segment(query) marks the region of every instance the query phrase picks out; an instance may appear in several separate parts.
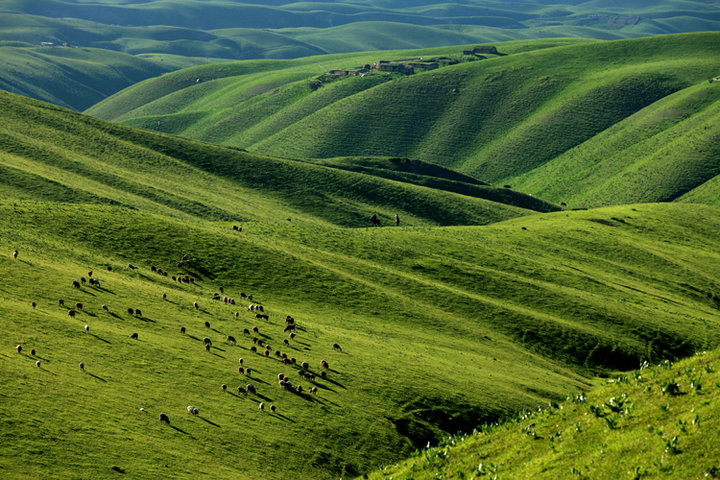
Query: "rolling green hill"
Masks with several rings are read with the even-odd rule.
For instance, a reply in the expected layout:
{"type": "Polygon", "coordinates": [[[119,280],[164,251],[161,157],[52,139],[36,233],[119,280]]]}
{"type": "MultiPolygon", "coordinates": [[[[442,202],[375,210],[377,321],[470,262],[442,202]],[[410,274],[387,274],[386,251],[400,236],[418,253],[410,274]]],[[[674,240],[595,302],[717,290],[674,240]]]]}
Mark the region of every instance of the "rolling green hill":
{"type": "Polygon", "coordinates": [[[0,44],[0,62],[3,66],[0,76],[0,89],[27,96],[76,110],[84,110],[110,95],[147,78],[159,76],[167,72],[203,63],[211,63],[209,59],[177,57],[169,55],[140,57],[118,52],[92,48],[44,47],[6,42],[0,44]]]}
{"type": "Polygon", "coordinates": [[[719,405],[718,392],[720,363],[717,350],[709,353],[699,351],[697,356],[676,364],[664,363],[609,380],[608,385],[588,393],[574,394],[561,404],[554,403],[539,412],[530,412],[500,425],[486,425],[476,434],[445,439],[444,445],[415,452],[412,460],[384,467],[379,471],[362,478],[381,479],[463,479],[470,478],[545,479],[568,478],[592,479],[635,478],[720,478],[720,466],[715,450],[719,425],[715,413],[719,405]]]}
{"type": "MultiPolygon", "coordinates": [[[[140,83],[87,110],[89,114],[134,125],[279,156],[294,157],[378,156],[410,157],[451,168],[486,182],[514,185],[526,192],[574,206],[615,204],[696,198],[692,192],[717,175],[717,95],[720,83],[707,83],[720,69],[720,58],[716,55],[719,33],[698,33],[618,41],[554,43],[550,40],[499,44],[499,52],[510,54],[479,61],[469,61],[410,76],[374,75],[336,80],[313,91],[308,80],[331,68],[349,68],[380,59],[458,55],[463,48],[311,58],[287,62],[258,61],[197,67],[140,83]]],[[[717,203],[720,198],[707,188],[702,201],[717,203]]]]}
{"type": "Polygon", "coordinates": [[[127,478],[188,478],[203,474],[219,478],[333,478],[359,475],[409,455],[414,449],[471,425],[489,422],[590,387],[598,376],[718,346],[720,218],[716,207],[692,204],[646,204],[583,211],[533,212],[469,196],[488,187],[456,173],[413,160],[377,159],[282,160],[117,125],[10,94],[2,94],[0,236],[0,268],[6,279],[0,288],[1,438],[0,470],[3,477],[105,478],[124,472],[127,478]],[[385,221],[397,210],[404,221],[399,228],[362,228],[373,211],[385,221]],[[276,351],[309,363],[314,382],[279,361],[276,351]],[[278,387],[278,372],[306,389],[299,393],[278,387]],[[287,314],[297,319],[296,338],[283,331],[287,314]],[[258,326],[259,348],[242,329],[258,326]],[[211,298],[216,292],[239,300],[235,306],[211,298]],[[245,397],[236,390],[250,382],[258,391],[245,397]],[[261,303],[267,320],[244,307],[261,303]],[[240,375],[238,357],[253,373],[240,375]],[[187,405],[200,408],[197,417],[186,412],[187,405]],[[71,286],[82,277],[100,281],[71,286]],[[169,416],[170,426],[160,423],[160,412],[169,416]],[[484,226],[438,226],[494,222],[484,226]],[[208,352],[203,346],[203,336],[213,342],[208,352]]]}

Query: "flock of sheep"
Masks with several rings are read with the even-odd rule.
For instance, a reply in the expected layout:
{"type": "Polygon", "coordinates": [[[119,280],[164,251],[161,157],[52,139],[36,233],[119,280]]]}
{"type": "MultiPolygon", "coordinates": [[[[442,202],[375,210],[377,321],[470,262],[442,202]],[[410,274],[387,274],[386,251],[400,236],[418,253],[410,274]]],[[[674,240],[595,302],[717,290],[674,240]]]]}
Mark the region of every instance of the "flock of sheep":
{"type": "MultiPolygon", "coordinates": [[[[252,345],[248,349],[262,358],[275,358],[284,366],[298,367],[297,372],[300,378],[315,384],[317,377],[312,371],[308,361],[299,361],[278,349],[274,349],[269,343],[260,338],[259,327],[254,325],[251,329],[243,328],[243,337],[251,337],[252,345]]],[[[291,341],[295,339],[297,326],[294,317],[287,315],[282,333],[288,336],[283,341],[283,347],[291,347],[291,341]]],[[[287,375],[278,372],[278,384],[283,390],[302,395],[304,390],[302,384],[294,385],[287,375]]],[[[99,287],[101,282],[92,276],[94,271],[87,271],[89,281],[84,277],[72,281],[72,288],[80,289],[87,283],[99,287]]],[[[247,306],[248,311],[255,312],[255,319],[269,321],[269,317],[261,304],[252,303],[247,306]]],[[[58,299],[58,306],[68,308],[68,316],[73,318],[83,310],[83,303],[75,302],[73,306],[66,306],[64,299],[58,299]]],[[[236,388],[239,395],[258,395],[256,387],[251,383],[236,388]]],[[[246,367],[244,358],[239,358],[238,373],[250,378],[253,372],[252,368],[246,367]]],[[[212,300],[221,301],[228,305],[236,305],[235,298],[221,297],[219,293],[213,293],[212,300]]],[[[326,379],[330,364],[325,360],[321,360],[319,376],[326,379]]],[[[205,336],[202,341],[205,350],[211,352],[213,344],[209,337],[205,336]]],[[[128,314],[137,317],[142,317],[141,309],[127,308],[128,314]]],[[[199,407],[189,405],[186,411],[196,417],[199,413],[199,407]]],[[[160,421],[169,425],[171,420],[166,413],[159,413],[160,421]]],[[[235,336],[227,335],[225,340],[232,345],[238,345],[235,336]]],[[[177,280],[188,278],[184,283],[195,283],[195,278],[184,276],[176,276],[177,280]]],[[[167,276],[167,272],[152,266],[151,271],[167,276]]],[[[308,389],[309,394],[317,395],[318,387],[314,385],[308,389]]],[[[183,265],[189,262],[189,255],[184,255],[178,265],[183,265]]],[[[265,402],[260,401],[257,408],[261,412],[265,410],[265,402]]],[[[253,301],[253,296],[240,293],[240,297],[253,301]]],[[[277,407],[273,404],[267,409],[272,413],[277,412],[277,407]]],[[[15,349],[20,355],[24,347],[19,343],[15,349]]],[[[196,301],[191,304],[196,310],[200,309],[200,303],[196,301]]],[[[342,351],[340,344],[334,343],[333,350],[342,351]]],[[[90,325],[85,324],[83,329],[85,333],[90,333],[90,325]]],[[[100,308],[105,312],[110,313],[109,307],[104,304],[100,308]]],[[[135,340],[139,338],[138,332],[134,332],[129,336],[135,340]]],[[[181,335],[186,335],[187,329],[183,325],[180,329],[181,335]]],[[[85,363],[79,362],[80,371],[85,371],[85,363]]],[[[32,347],[29,354],[35,358],[36,350],[32,347]]],[[[18,251],[14,250],[12,254],[14,260],[18,258],[18,251]]],[[[134,270],[140,268],[132,264],[128,264],[129,269],[134,270]]],[[[206,329],[210,329],[210,323],[205,320],[204,325],[206,329]]],[[[222,383],[221,389],[227,392],[227,384],[222,383]]],[[[41,369],[41,360],[36,360],[36,366],[41,369]]],[[[34,301],[30,304],[34,310],[38,305],[34,301]]],[[[234,317],[239,319],[239,312],[234,312],[234,317]]],[[[167,294],[163,293],[162,300],[167,300],[167,294]]],[[[224,293],[223,287],[219,287],[220,292],[224,293]]],[[[141,412],[148,412],[143,406],[141,412]]],[[[109,265],[106,270],[111,271],[109,265]]]]}

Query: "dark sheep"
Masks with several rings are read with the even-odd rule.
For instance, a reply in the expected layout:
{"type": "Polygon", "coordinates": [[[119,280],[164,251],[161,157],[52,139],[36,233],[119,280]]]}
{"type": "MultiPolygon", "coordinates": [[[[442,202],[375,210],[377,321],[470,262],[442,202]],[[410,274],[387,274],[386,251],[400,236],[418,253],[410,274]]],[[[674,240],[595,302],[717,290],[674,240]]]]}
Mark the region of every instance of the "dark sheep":
{"type": "Polygon", "coordinates": [[[153,265],[151,265],[151,271],[153,272],[157,272],[157,267],[153,265]]]}
{"type": "Polygon", "coordinates": [[[290,331],[294,331],[296,328],[294,324],[288,324],[284,329],[283,331],[286,332],[290,331]]]}
{"type": "Polygon", "coordinates": [[[92,277],[93,273],[93,271],[91,270],[87,272],[88,277],[92,277]]]}
{"type": "Polygon", "coordinates": [[[221,387],[222,390],[225,391],[227,390],[227,386],[226,384],[222,384],[221,387]]]}
{"type": "Polygon", "coordinates": [[[245,375],[247,376],[251,376],[252,370],[250,368],[246,368],[245,371],[245,375]]]}
{"type": "Polygon", "coordinates": [[[79,365],[80,370],[83,371],[84,371],[85,366],[84,362],[80,362],[79,365]]]}
{"type": "Polygon", "coordinates": [[[251,346],[250,349],[251,351],[256,353],[257,352],[257,348],[255,346],[251,346]]]}
{"type": "Polygon", "coordinates": [[[63,299],[59,299],[58,302],[59,306],[64,306],[64,301],[63,299]]]}
{"type": "Polygon", "coordinates": [[[271,405],[270,407],[270,411],[273,413],[276,412],[276,407],[275,405],[271,405]]]}
{"type": "Polygon", "coordinates": [[[127,310],[128,314],[133,315],[134,313],[134,309],[132,308],[128,308],[127,310]]]}
{"type": "Polygon", "coordinates": [[[16,348],[17,353],[19,353],[19,355],[22,351],[22,347],[21,345],[17,345],[16,348]]]}
{"type": "Polygon", "coordinates": [[[235,312],[234,314],[235,318],[238,318],[239,316],[239,312],[235,312]]]}
{"type": "Polygon", "coordinates": [[[77,312],[73,310],[69,310],[68,312],[68,316],[72,317],[73,318],[75,317],[76,313],[77,312]]]}
{"type": "Polygon", "coordinates": [[[83,285],[84,283],[85,285],[86,281],[85,277],[81,277],[80,280],[83,285]]]}
{"type": "Polygon", "coordinates": [[[207,337],[204,337],[203,340],[203,344],[207,345],[210,344],[211,346],[212,342],[211,339],[207,337]]]}
{"type": "Polygon", "coordinates": [[[309,363],[307,362],[302,362],[301,365],[302,368],[306,370],[309,370],[309,363]]]}
{"type": "Polygon", "coordinates": [[[238,369],[238,371],[239,373],[244,375],[245,374],[245,370],[244,367],[240,366],[238,369]]]}
{"type": "Polygon", "coordinates": [[[165,300],[167,299],[167,294],[165,293],[162,294],[162,299],[165,300]]]}
{"type": "Polygon", "coordinates": [[[171,279],[174,281],[176,281],[176,276],[172,276],[171,279]]]}
{"type": "Polygon", "coordinates": [[[129,337],[132,339],[137,340],[138,338],[138,333],[136,333],[138,332],[134,333],[129,337]]]}
{"type": "Polygon", "coordinates": [[[134,265],[130,263],[126,266],[130,269],[134,269],[132,270],[139,268],[135,266],[134,265]]]}
{"type": "Polygon", "coordinates": [[[82,310],[83,308],[83,307],[82,303],[78,302],[76,302],[75,307],[78,310],[82,310]]]}
{"type": "Polygon", "coordinates": [[[160,413],[159,417],[160,421],[161,422],[170,425],[170,421],[168,416],[164,413],[160,413]]]}
{"type": "Polygon", "coordinates": [[[247,384],[246,387],[247,392],[254,394],[256,394],[256,390],[253,384],[247,384]]]}
{"type": "Polygon", "coordinates": [[[109,311],[109,307],[106,305],[104,304],[101,306],[102,310],[107,312],[109,311]]]}
{"type": "Polygon", "coordinates": [[[323,369],[327,369],[329,368],[329,364],[325,360],[321,360],[321,366],[323,369]]]}
{"type": "Polygon", "coordinates": [[[206,351],[210,352],[211,346],[210,344],[205,344],[205,347],[206,351]]]}
{"type": "Polygon", "coordinates": [[[264,312],[264,309],[262,305],[258,305],[257,307],[259,311],[264,312]]]}
{"type": "Polygon", "coordinates": [[[31,357],[32,356],[35,356],[36,355],[36,351],[35,348],[32,348],[30,352],[31,357]]]}
{"type": "Polygon", "coordinates": [[[283,353],[282,352],[281,356],[284,360],[285,359],[287,358],[287,354],[283,353]]]}
{"type": "Polygon", "coordinates": [[[246,298],[247,296],[245,293],[241,292],[240,295],[241,298],[246,298]]]}
{"type": "Polygon", "coordinates": [[[243,394],[241,395],[247,396],[247,392],[245,388],[241,386],[238,386],[237,388],[238,394],[243,394]]]}
{"type": "Polygon", "coordinates": [[[255,327],[252,327],[252,331],[255,333],[259,333],[259,330],[257,326],[253,326],[255,327]]]}
{"type": "Polygon", "coordinates": [[[35,309],[37,305],[36,302],[32,301],[34,302],[31,302],[31,305],[33,309],[35,309]]]}
{"type": "Polygon", "coordinates": [[[18,256],[18,250],[15,249],[12,254],[14,259],[16,259],[18,256]]]}
{"type": "Polygon", "coordinates": [[[289,346],[289,342],[288,339],[284,339],[283,342],[283,343],[285,346],[289,346]]]}
{"type": "Polygon", "coordinates": [[[280,373],[278,375],[278,380],[283,380],[284,378],[284,374],[280,373]]]}
{"type": "Polygon", "coordinates": [[[206,328],[210,328],[210,323],[209,321],[205,321],[204,325],[205,325],[206,328]]]}
{"type": "Polygon", "coordinates": [[[333,349],[338,351],[342,352],[342,349],[339,344],[335,343],[334,345],[333,343],[333,349]]]}
{"type": "Polygon", "coordinates": [[[265,349],[263,353],[265,357],[269,356],[270,351],[267,349],[265,349]]]}
{"type": "Polygon", "coordinates": [[[320,372],[320,374],[322,378],[326,378],[327,374],[326,375],[326,370],[325,372],[324,370],[320,372]]]}
{"type": "Polygon", "coordinates": [[[227,337],[227,341],[234,344],[236,343],[236,340],[234,336],[228,335],[227,337]]]}
{"type": "Polygon", "coordinates": [[[219,287],[219,291],[222,293],[224,293],[224,289],[221,285],[221,287],[219,287]]]}
{"type": "Polygon", "coordinates": [[[142,313],[140,309],[135,309],[135,315],[139,317],[143,316],[142,315],[142,313]]]}
{"type": "Polygon", "coordinates": [[[112,267],[111,266],[107,266],[106,269],[108,271],[112,271],[112,267]]]}
{"type": "Polygon", "coordinates": [[[250,330],[246,328],[243,329],[243,333],[244,335],[248,335],[250,334],[250,330]]]}
{"type": "Polygon", "coordinates": [[[292,361],[291,360],[287,358],[284,358],[281,360],[283,364],[288,365],[292,365],[292,361]]]}
{"type": "Polygon", "coordinates": [[[193,302],[193,306],[197,309],[199,308],[199,306],[198,302],[193,302]]]}
{"type": "Polygon", "coordinates": [[[258,344],[259,343],[259,339],[257,337],[253,337],[252,340],[252,341],[254,344],[258,344]]]}
{"type": "Polygon", "coordinates": [[[291,357],[290,360],[291,361],[293,365],[295,365],[297,361],[296,360],[294,357],[291,357]]]}
{"type": "Polygon", "coordinates": [[[281,357],[281,352],[278,350],[276,350],[274,354],[275,354],[276,357],[281,357]]]}
{"type": "Polygon", "coordinates": [[[180,332],[181,334],[185,334],[186,332],[186,328],[183,326],[180,327],[180,332]]]}
{"type": "Polygon", "coordinates": [[[75,288],[80,288],[81,285],[80,284],[78,281],[74,280],[72,283],[72,287],[75,288]]]}
{"type": "Polygon", "coordinates": [[[291,332],[289,335],[290,340],[291,339],[294,339],[296,335],[296,333],[295,332],[291,332]]]}
{"type": "Polygon", "coordinates": [[[289,316],[287,316],[285,320],[287,324],[294,324],[295,321],[293,317],[289,316]]]}

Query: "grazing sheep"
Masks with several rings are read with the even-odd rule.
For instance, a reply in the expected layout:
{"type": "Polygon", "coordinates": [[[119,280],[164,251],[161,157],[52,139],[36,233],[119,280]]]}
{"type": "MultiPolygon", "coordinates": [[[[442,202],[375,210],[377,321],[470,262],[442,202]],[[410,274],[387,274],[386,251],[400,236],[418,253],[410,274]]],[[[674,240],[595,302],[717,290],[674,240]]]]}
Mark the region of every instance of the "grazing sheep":
{"type": "Polygon", "coordinates": [[[85,365],[83,362],[80,362],[79,365],[80,370],[83,371],[84,371],[85,365]]]}
{"type": "Polygon", "coordinates": [[[265,410],[264,409],[264,402],[260,402],[258,408],[261,411],[265,410]]]}
{"type": "Polygon", "coordinates": [[[22,347],[19,343],[16,347],[16,349],[17,353],[21,353],[22,351],[22,347]]]}
{"type": "Polygon", "coordinates": [[[197,309],[199,308],[199,306],[198,302],[193,302],[193,306],[197,309]]]}
{"type": "Polygon", "coordinates": [[[302,393],[303,389],[304,388],[300,385],[299,384],[296,388],[297,393],[302,393]]]}
{"type": "Polygon", "coordinates": [[[36,367],[40,368],[41,365],[41,361],[39,360],[38,359],[35,363],[36,367]]]}
{"type": "Polygon", "coordinates": [[[253,300],[253,296],[251,294],[247,296],[248,300],[252,301],[253,300]]]}
{"type": "Polygon", "coordinates": [[[247,376],[251,376],[252,371],[251,370],[249,367],[245,369],[245,375],[247,376]]]}
{"type": "Polygon", "coordinates": [[[289,342],[288,339],[284,339],[283,342],[283,343],[285,346],[289,346],[289,342]]]}
{"type": "Polygon", "coordinates": [[[80,283],[78,281],[74,280],[72,283],[72,287],[75,288],[80,288],[80,283]]]}
{"type": "Polygon", "coordinates": [[[197,407],[189,406],[188,405],[187,409],[189,413],[195,416],[196,416],[199,414],[199,410],[197,407]]]}
{"type": "Polygon", "coordinates": [[[139,337],[137,332],[133,333],[130,337],[132,339],[137,340],[139,337]]]}
{"type": "Polygon", "coordinates": [[[244,359],[243,358],[239,358],[238,361],[240,365],[243,365],[244,361],[244,359]]]}
{"type": "Polygon", "coordinates": [[[320,372],[320,374],[322,378],[326,378],[327,375],[326,370],[325,372],[324,370],[320,372]]]}
{"type": "Polygon", "coordinates": [[[317,387],[312,387],[309,389],[309,393],[316,395],[317,393],[317,387]]]}
{"type": "Polygon", "coordinates": [[[159,417],[160,421],[169,425],[170,425],[170,421],[168,416],[164,413],[160,413],[159,417]]]}
{"type": "Polygon", "coordinates": [[[296,333],[295,332],[291,332],[289,335],[290,340],[291,339],[294,339],[296,335],[296,333]]]}
{"type": "Polygon", "coordinates": [[[278,380],[282,380],[284,378],[284,374],[283,373],[279,373],[278,376],[278,380]]]}
{"type": "Polygon", "coordinates": [[[244,367],[240,366],[238,369],[238,371],[239,373],[244,375],[245,374],[245,370],[244,367]]]}
{"type": "Polygon", "coordinates": [[[210,328],[210,323],[209,321],[205,321],[204,325],[205,325],[206,328],[210,328]]]}
{"type": "Polygon", "coordinates": [[[247,296],[245,293],[241,292],[240,295],[241,298],[246,298],[247,296]]]}
{"type": "Polygon", "coordinates": [[[162,299],[165,300],[167,299],[167,294],[165,293],[162,294],[162,299]]]}
{"type": "Polygon", "coordinates": [[[236,340],[234,336],[228,335],[227,337],[227,341],[234,344],[236,343],[236,340]]]}
{"type": "Polygon", "coordinates": [[[92,278],[90,278],[89,281],[90,284],[99,287],[100,285],[100,281],[96,279],[92,278]]]}
{"type": "Polygon", "coordinates": [[[253,333],[259,333],[259,330],[257,326],[253,326],[252,329],[253,333]]]}
{"type": "Polygon", "coordinates": [[[329,368],[329,364],[325,360],[321,360],[321,366],[323,369],[327,369],[329,368]]]}
{"type": "Polygon", "coordinates": [[[189,254],[184,254],[182,257],[182,261],[185,261],[186,262],[190,260],[190,258],[189,254]]]}
{"type": "Polygon", "coordinates": [[[207,337],[204,337],[203,340],[203,344],[207,345],[210,344],[211,346],[212,342],[211,339],[207,337]]]}
{"type": "Polygon", "coordinates": [[[265,349],[263,353],[265,357],[269,356],[270,351],[267,349],[265,349]]]}
{"type": "Polygon", "coordinates": [[[234,314],[235,318],[238,318],[239,316],[239,312],[235,312],[234,314]]]}
{"type": "Polygon", "coordinates": [[[71,316],[69,317],[74,318],[76,314],[76,311],[74,310],[69,310],[68,312],[68,316],[71,316]]]}
{"type": "Polygon", "coordinates": [[[243,394],[241,395],[247,396],[247,392],[246,389],[241,386],[238,386],[237,388],[238,394],[243,394]]]}
{"type": "Polygon", "coordinates": [[[271,405],[270,407],[270,411],[273,413],[275,413],[276,409],[276,406],[275,405],[271,405]]]}
{"type": "Polygon", "coordinates": [[[93,273],[93,271],[91,270],[87,272],[88,277],[92,277],[93,273]]]}
{"type": "Polygon", "coordinates": [[[305,371],[301,369],[300,369],[298,370],[297,371],[298,375],[304,377],[305,373],[305,371]]]}
{"type": "Polygon", "coordinates": [[[76,302],[75,307],[78,310],[82,310],[83,308],[83,307],[82,303],[78,302],[76,302]]]}
{"type": "Polygon", "coordinates": [[[108,271],[112,271],[112,267],[111,266],[107,266],[106,269],[108,271]]]}
{"type": "Polygon", "coordinates": [[[250,330],[246,328],[243,329],[243,333],[244,335],[248,335],[250,334],[250,330]]]}
{"type": "Polygon", "coordinates": [[[258,344],[259,343],[259,339],[257,337],[253,337],[252,340],[252,341],[254,344],[258,344]]]}
{"type": "Polygon", "coordinates": [[[137,267],[130,263],[128,263],[127,267],[130,269],[137,269],[137,267]]]}
{"type": "Polygon", "coordinates": [[[134,309],[132,308],[128,308],[127,311],[129,315],[133,315],[134,313],[134,309]]]}
{"type": "Polygon", "coordinates": [[[80,280],[83,285],[84,283],[85,285],[86,281],[85,277],[81,277],[80,280]]]}
{"type": "Polygon", "coordinates": [[[236,302],[234,298],[230,298],[229,300],[229,304],[234,305],[236,304],[236,302]]]}
{"type": "Polygon", "coordinates": [[[33,347],[30,352],[31,357],[32,356],[35,356],[36,352],[36,351],[33,347]]]}
{"type": "Polygon", "coordinates": [[[294,331],[296,329],[294,324],[289,324],[284,328],[283,332],[294,331]]]}
{"type": "Polygon", "coordinates": [[[176,281],[176,276],[172,276],[171,279],[174,281],[176,281]]]}
{"type": "Polygon", "coordinates": [[[304,370],[309,370],[309,363],[307,362],[303,362],[302,361],[301,366],[304,370]]]}
{"type": "Polygon", "coordinates": [[[220,299],[220,295],[218,293],[214,293],[213,296],[213,300],[218,300],[220,299]]]}
{"type": "Polygon", "coordinates": [[[274,354],[275,354],[276,357],[281,357],[281,352],[278,350],[276,350],[274,354]]]}
{"type": "Polygon", "coordinates": [[[286,387],[286,383],[285,383],[284,379],[280,379],[278,382],[278,383],[281,388],[285,388],[286,387]]]}
{"type": "Polygon", "coordinates": [[[142,315],[142,313],[140,309],[135,309],[135,315],[139,317],[143,316],[142,315]]]}
{"type": "Polygon", "coordinates": [[[186,328],[183,326],[181,326],[180,331],[181,334],[185,334],[186,332],[186,328]]]}
{"type": "Polygon", "coordinates": [[[227,390],[227,386],[226,384],[222,384],[221,387],[222,390],[225,391],[227,390]]]}
{"type": "Polygon", "coordinates": [[[59,306],[64,306],[64,301],[63,299],[59,299],[58,302],[59,306]]]}
{"type": "Polygon", "coordinates": [[[12,254],[14,259],[16,259],[18,256],[18,250],[15,249],[12,254]]]}
{"type": "Polygon", "coordinates": [[[286,357],[281,360],[283,364],[288,365],[292,365],[292,361],[286,357]]]}
{"type": "Polygon", "coordinates": [[[333,345],[333,349],[338,351],[342,352],[342,349],[339,344],[335,343],[333,345]]]}
{"type": "Polygon", "coordinates": [[[108,312],[109,310],[108,306],[105,304],[103,304],[101,308],[105,311],[108,312]]]}
{"type": "Polygon", "coordinates": [[[287,359],[287,354],[283,353],[282,352],[281,356],[283,359],[287,359]]]}
{"type": "Polygon", "coordinates": [[[205,347],[206,351],[210,352],[211,346],[210,344],[206,344],[205,347]]]}
{"type": "Polygon", "coordinates": [[[88,333],[90,328],[89,325],[86,324],[84,327],[84,331],[87,333],[88,333]]]}
{"type": "Polygon", "coordinates": [[[254,394],[256,394],[256,390],[253,384],[247,384],[246,387],[247,392],[254,394]]]}
{"type": "Polygon", "coordinates": [[[257,348],[255,346],[251,346],[250,349],[251,351],[256,353],[257,352],[257,348]]]}
{"type": "Polygon", "coordinates": [[[296,359],[293,357],[290,358],[290,359],[293,365],[297,364],[296,363],[296,359]]]}

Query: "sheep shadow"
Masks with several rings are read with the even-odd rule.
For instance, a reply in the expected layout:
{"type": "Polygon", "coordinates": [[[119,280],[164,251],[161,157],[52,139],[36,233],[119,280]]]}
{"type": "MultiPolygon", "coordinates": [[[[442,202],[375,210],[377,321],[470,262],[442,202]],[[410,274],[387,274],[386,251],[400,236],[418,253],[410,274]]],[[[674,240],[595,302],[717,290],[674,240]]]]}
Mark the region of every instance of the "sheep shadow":
{"type": "Polygon", "coordinates": [[[181,433],[186,435],[190,435],[189,433],[181,429],[180,428],[173,425],[167,425],[171,428],[181,433]]]}
{"type": "Polygon", "coordinates": [[[111,342],[93,333],[89,333],[90,335],[99,340],[107,344],[111,344],[111,342]]]}
{"type": "Polygon", "coordinates": [[[218,428],[221,428],[221,426],[201,416],[199,416],[197,417],[209,424],[214,426],[218,428]]]}
{"type": "MultiPolygon", "coordinates": [[[[268,382],[261,379],[248,376],[247,378],[255,382],[267,385],[271,385],[268,382]]],[[[253,372],[256,372],[256,370],[253,370],[253,372]]]]}
{"type": "Polygon", "coordinates": [[[82,292],[94,297],[98,296],[94,293],[90,291],[88,291],[84,288],[83,288],[78,289],[82,292]]]}
{"type": "Polygon", "coordinates": [[[213,355],[223,359],[226,359],[226,357],[217,353],[211,351],[210,353],[213,355]]]}
{"type": "MultiPolygon", "coordinates": [[[[348,389],[338,382],[327,377],[324,378],[320,377],[320,379],[326,381],[335,385],[345,390],[348,389]]],[[[318,384],[318,386],[321,386],[321,384],[318,384]]]]}
{"type": "Polygon", "coordinates": [[[87,311],[83,311],[83,313],[87,315],[95,318],[96,317],[98,316],[94,313],[87,311]]]}
{"type": "Polygon", "coordinates": [[[284,415],[280,414],[276,412],[277,413],[270,413],[269,415],[272,417],[277,418],[281,420],[293,423],[297,423],[296,421],[284,415]]]}
{"type": "Polygon", "coordinates": [[[102,292],[108,293],[114,295],[116,295],[117,294],[113,291],[106,288],[99,286],[95,285],[91,287],[102,292]]]}
{"type": "Polygon", "coordinates": [[[254,395],[259,398],[266,402],[271,402],[272,400],[272,399],[264,395],[257,393],[256,393],[252,395],[254,395]]]}
{"type": "Polygon", "coordinates": [[[135,315],[134,317],[137,319],[147,323],[157,323],[156,321],[149,317],[143,316],[139,316],[135,315]]]}
{"type": "Polygon", "coordinates": [[[112,312],[108,312],[109,314],[110,315],[115,318],[119,320],[122,320],[122,316],[121,318],[118,314],[112,312]]]}
{"type": "Polygon", "coordinates": [[[316,382],[313,385],[320,389],[329,391],[335,393],[337,393],[338,392],[334,389],[326,385],[321,384],[316,382]]]}
{"type": "Polygon", "coordinates": [[[201,339],[191,334],[187,334],[188,337],[194,340],[198,341],[202,341],[201,339]]]}
{"type": "Polygon", "coordinates": [[[85,371],[86,374],[103,382],[107,382],[107,380],[99,376],[89,372],[85,371]]]}

